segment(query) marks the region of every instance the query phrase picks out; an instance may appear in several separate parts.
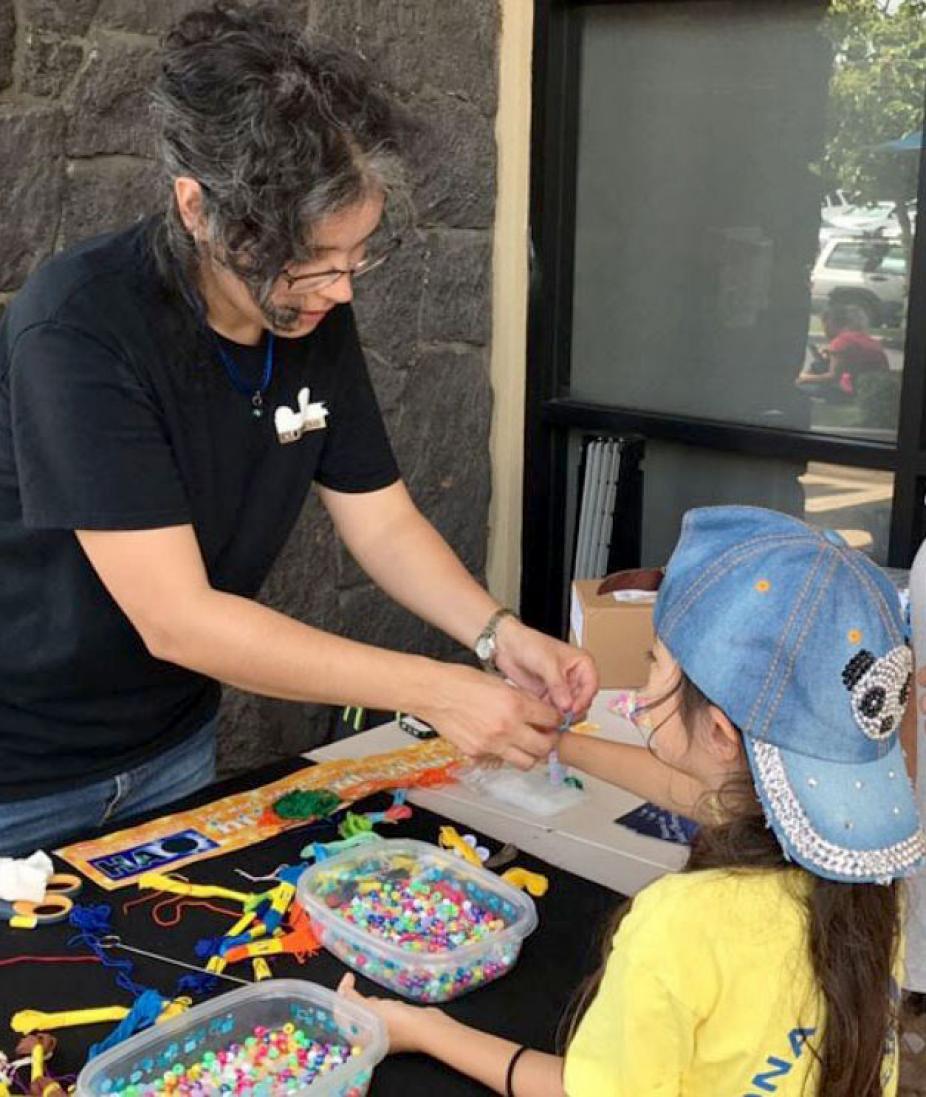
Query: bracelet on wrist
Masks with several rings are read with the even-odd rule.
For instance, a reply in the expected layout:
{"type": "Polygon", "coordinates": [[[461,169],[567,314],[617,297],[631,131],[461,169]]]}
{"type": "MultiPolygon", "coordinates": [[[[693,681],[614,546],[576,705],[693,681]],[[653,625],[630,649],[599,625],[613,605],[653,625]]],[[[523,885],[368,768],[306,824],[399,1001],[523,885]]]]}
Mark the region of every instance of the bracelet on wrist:
{"type": "Polygon", "coordinates": [[[505,1086],[505,1091],[506,1097],[515,1097],[513,1087],[513,1079],[515,1067],[520,1059],[529,1049],[527,1046],[521,1045],[513,1054],[509,1062],[506,1075],[505,1086]]]}

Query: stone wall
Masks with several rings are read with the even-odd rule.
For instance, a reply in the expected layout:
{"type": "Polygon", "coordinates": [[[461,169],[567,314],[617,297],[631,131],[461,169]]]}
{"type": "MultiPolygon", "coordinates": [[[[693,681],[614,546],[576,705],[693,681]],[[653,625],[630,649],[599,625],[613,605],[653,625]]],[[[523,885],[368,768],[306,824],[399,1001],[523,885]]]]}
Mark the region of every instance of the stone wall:
{"type": "MultiPolygon", "coordinates": [[[[356,47],[377,65],[385,80],[423,123],[422,139],[413,161],[418,225],[395,259],[358,294],[358,315],[374,381],[404,476],[420,507],[478,576],[484,571],[490,479],[488,436],[491,402],[489,371],[491,248],[495,190],[494,122],[497,92],[498,0],[303,0],[297,6],[310,29],[356,47]]],[[[0,304],[9,298],[44,257],[84,236],[119,225],[163,206],[164,194],[153,160],[144,96],[153,74],[158,37],[179,15],[200,5],[201,0],[0,0],[0,304]]],[[[317,626],[385,646],[451,658],[461,654],[453,644],[381,596],[338,544],[326,517],[313,498],[261,595],[269,604],[317,626]]],[[[334,714],[322,707],[278,702],[228,690],[223,711],[222,768],[235,770],[310,746],[327,737],[334,714]]]]}

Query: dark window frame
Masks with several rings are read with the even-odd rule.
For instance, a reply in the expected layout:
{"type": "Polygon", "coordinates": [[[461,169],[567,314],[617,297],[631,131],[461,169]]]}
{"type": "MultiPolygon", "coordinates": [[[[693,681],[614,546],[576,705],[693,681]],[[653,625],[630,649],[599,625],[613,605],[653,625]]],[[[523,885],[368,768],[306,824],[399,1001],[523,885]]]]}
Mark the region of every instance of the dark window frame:
{"type": "MultiPolygon", "coordinates": [[[[897,443],[863,440],[674,415],[578,401],[569,397],[575,221],[580,24],[576,16],[584,8],[632,3],[638,0],[535,0],[530,205],[530,277],[528,314],[523,501],[521,610],[525,620],[555,635],[564,634],[565,515],[567,494],[567,446],[570,430],[630,433],[753,457],[785,457],[893,471],[894,479],[888,558],[889,565],[908,568],[926,530],[926,232],[915,234],[911,273],[897,443]]],[[[926,148],[920,154],[917,206],[926,211],[926,148]]],[[[678,5],[696,0],[649,0],[678,5]]]]}

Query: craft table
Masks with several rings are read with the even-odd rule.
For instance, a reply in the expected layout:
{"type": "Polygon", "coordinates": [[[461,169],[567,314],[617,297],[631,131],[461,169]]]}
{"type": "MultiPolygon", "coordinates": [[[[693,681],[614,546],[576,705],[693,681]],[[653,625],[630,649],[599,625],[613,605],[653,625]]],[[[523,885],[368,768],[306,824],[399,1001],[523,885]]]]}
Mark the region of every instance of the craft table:
{"type": "MultiPolygon", "coordinates": [[[[541,817],[487,798],[459,783],[439,790],[411,790],[410,802],[479,830],[500,841],[510,842],[550,863],[626,895],[636,894],[642,887],[668,872],[681,868],[687,858],[687,847],[641,835],[615,824],[614,820],[642,804],[641,800],[596,778],[580,775],[586,790],[582,802],[553,816],[541,817]]],[[[393,721],[307,753],[306,757],[318,761],[346,757],[360,757],[396,749],[415,741],[393,721]]],[[[602,690],[593,703],[587,719],[599,726],[598,736],[640,745],[640,735],[629,721],[608,709],[618,690],[602,690]]]]}
{"type": "MultiPolygon", "coordinates": [[[[548,1050],[554,1049],[558,1024],[583,977],[599,965],[602,927],[621,898],[600,885],[526,854],[517,863],[549,876],[550,891],[538,901],[539,927],[525,943],[519,962],[507,976],[445,1007],[454,1017],[522,1043],[548,1050]]],[[[12,1056],[18,1037],[8,1026],[11,1015],[24,1007],[52,1011],[107,1005],[131,1005],[131,995],[116,987],[112,970],[95,963],[27,963],[0,966],[0,1049],[12,1056]]],[[[113,909],[113,929],[128,944],[195,963],[194,944],[201,937],[220,935],[228,929],[232,918],[189,907],[174,928],[158,928],[151,919],[149,902],[123,911],[123,905],[142,895],[134,886],[107,893],[86,881],[77,901],[84,904],[109,903],[113,909]]],[[[194,882],[218,884],[241,891],[252,887],[234,871],[238,867],[254,875],[269,874],[282,863],[295,863],[308,835],[302,827],[240,851],[185,867],[182,874],[194,882]]],[[[370,1093],[375,1097],[433,1092],[449,1097],[487,1093],[486,1089],[421,1056],[390,1056],[376,1071],[370,1093]]],[[[0,960],[21,955],[40,956],[75,955],[66,945],[73,932],[65,923],[32,930],[14,930],[0,922],[0,960]]],[[[55,1077],[76,1073],[83,1064],[88,1046],[108,1034],[112,1024],[57,1029],[58,1050],[48,1066],[55,1077]]],[[[273,957],[272,969],[276,977],[303,977],[334,988],[346,969],[324,950],[301,966],[290,956],[273,957]]],[[[272,781],[304,765],[300,758],[212,786],[177,806],[190,807],[272,781]]],[[[440,824],[457,820],[454,801],[444,792],[439,802],[448,808],[434,814],[418,806],[412,819],[389,829],[389,835],[414,837],[435,842],[440,824]]],[[[170,996],[184,971],[141,956],[132,956],[134,980],[170,996]]],[[[485,811],[486,827],[465,823],[494,851],[499,843],[489,840],[502,824],[497,813],[485,811]]],[[[539,840],[543,828],[524,828],[524,850],[554,850],[554,842],[539,840]]],[[[388,796],[378,796],[354,809],[379,809],[389,804],[388,796]]],[[[376,732],[349,743],[354,749],[374,743],[376,732]]],[[[245,964],[229,969],[231,974],[250,979],[250,966],[245,964]]],[[[364,993],[385,993],[361,978],[359,985],[364,993]]],[[[313,835],[324,841],[334,837],[331,833],[313,835]]]]}

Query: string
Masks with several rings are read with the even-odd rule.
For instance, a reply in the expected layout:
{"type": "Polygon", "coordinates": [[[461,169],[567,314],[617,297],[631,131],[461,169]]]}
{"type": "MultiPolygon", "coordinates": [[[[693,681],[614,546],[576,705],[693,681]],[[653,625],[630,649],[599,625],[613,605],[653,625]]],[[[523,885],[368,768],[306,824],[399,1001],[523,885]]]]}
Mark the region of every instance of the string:
{"type": "Polygon", "coordinates": [[[140,904],[148,903],[169,893],[162,891],[148,891],[134,898],[123,903],[122,910],[123,915],[127,914],[128,910],[140,904]]]}
{"type": "Polygon", "coordinates": [[[175,928],[180,924],[183,910],[189,907],[203,908],[236,920],[240,917],[240,911],[220,907],[211,903],[206,899],[178,896],[172,896],[158,902],[152,910],[151,915],[155,924],[161,928],[175,928]],[[172,909],[174,915],[172,919],[162,913],[162,909],[171,909],[171,904],[175,904],[172,909]]]}
{"type": "MultiPolygon", "coordinates": [[[[134,906],[158,900],[165,896],[172,896],[176,893],[162,890],[145,889],[142,895],[136,897],[123,903],[122,910],[123,916],[134,906]]],[[[173,873],[172,878],[183,883],[189,883],[189,878],[178,873],[173,873]]]]}
{"type": "Polygon", "coordinates": [[[112,909],[107,903],[93,906],[74,905],[69,917],[70,924],[80,931],[67,942],[68,946],[83,945],[96,955],[104,967],[110,968],[114,971],[116,985],[138,998],[147,988],[133,981],[131,974],[135,965],[129,958],[119,959],[107,953],[100,939],[111,932],[111,923],[112,909]]]}
{"type": "Polygon", "coordinates": [[[83,962],[91,962],[98,963],[102,961],[98,955],[83,956],[46,956],[20,955],[0,960],[0,966],[8,966],[28,962],[40,963],[83,962]]]}

